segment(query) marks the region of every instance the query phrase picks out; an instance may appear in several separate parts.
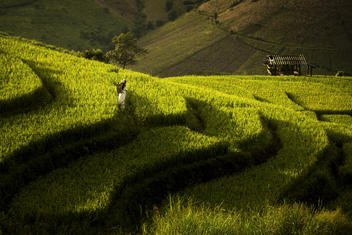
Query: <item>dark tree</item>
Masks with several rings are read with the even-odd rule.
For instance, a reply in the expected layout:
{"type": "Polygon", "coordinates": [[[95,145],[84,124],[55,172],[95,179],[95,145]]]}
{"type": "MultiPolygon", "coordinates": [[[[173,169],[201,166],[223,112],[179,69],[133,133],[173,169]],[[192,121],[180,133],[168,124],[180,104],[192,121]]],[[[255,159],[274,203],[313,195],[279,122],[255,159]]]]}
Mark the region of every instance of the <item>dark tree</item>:
{"type": "Polygon", "coordinates": [[[178,14],[175,10],[171,10],[168,14],[168,18],[170,21],[174,21],[178,16],[178,14]]]}
{"type": "Polygon", "coordinates": [[[166,5],[166,11],[169,12],[173,7],[173,1],[171,0],[167,0],[166,5]]]}
{"type": "Polygon", "coordinates": [[[105,60],[103,51],[100,49],[89,49],[89,50],[87,49],[80,53],[80,55],[88,59],[96,60],[100,61],[104,61],[105,60]]]}
{"type": "Polygon", "coordinates": [[[115,49],[107,52],[106,56],[111,63],[118,64],[122,66],[124,68],[128,65],[135,64],[136,62],[136,56],[138,55],[142,55],[147,53],[147,50],[138,46],[137,44],[137,40],[131,32],[127,32],[129,33],[123,33],[118,36],[115,36],[112,40],[113,44],[115,45],[115,49]]]}

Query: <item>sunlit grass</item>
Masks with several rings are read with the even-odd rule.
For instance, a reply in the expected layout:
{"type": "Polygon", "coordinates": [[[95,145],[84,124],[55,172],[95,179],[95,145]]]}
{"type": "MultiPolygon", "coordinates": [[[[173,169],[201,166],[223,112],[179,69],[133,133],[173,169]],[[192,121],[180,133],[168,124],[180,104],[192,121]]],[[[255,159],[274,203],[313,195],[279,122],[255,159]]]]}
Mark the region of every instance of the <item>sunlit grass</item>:
{"type": "Polygon", "coordinates": [[[156,211],[153,217],[153,226],[144,225],[144,234],[154,233],[155,234],[349,234],[352,224],[345,215],[342,214],[340,210],[331,211],[311,208],[303,204],[284,204],[280,206],[266,206],[260,211],[254,214],[241,213],[240,211],[224,210],[219,206],[211,209],[205,206],[194,204],[191,201],[183,202],[179,199],[170,199],[169,207],[164,211],[156,211]]]}
{"type": "MultiPolygon", "coordinates": [[[[144,192],[149,196],[146,200],[151,204],[158,203],[155,198],[168,192],[153,188],[143,188],[145,181],[155,183],[160,175],[165,176],[161,181],[164,185],[172,185],[171,191],[177,189],[179,201],[168,201],[165,208],[153,211],[144,227],[146,232],[163,233],[220,234],[226,233],[273,234],[312,234],[336,232],[344,233],[344,228],[350,228],[350,222],[343,213],[349,213],[350,209],[327,211],[323,209],[316,211],[309,206],[282,203],[282,192],[316,168],[319,162],[324,160],[326,150],[335,142],[341,147],[342,159],[334,174],[324,168],[325,174],[337,181],[349,175],[352,135],[350,120],[352,80],[322,77],[217,76],[208,77],[194,76],[159,79],[148,75],[120,69],[113,66],[77,57],[3,35],[0,39],[1,63],[6,74],[1,81],[1,91],[8,91],[4,101],[29,93],[34,89],[45,88],[49,95],[44,103],[36,102],[25,111],[14,105],[15,113],[8,113],[0,118],[1,143],[0,160],[4,169],[1,193],[10,198],[8,206],[0,216],[0,225],[7,224],[6,229],[19,232],[44,230],[49,232],[51,226],[63,231],[89,231],[92,221],[109,219],[118,221],[125,216],[128,201],[126,197],[138,205],[144,192]],[[247,163],[242,168],[224,177],[215,176],[202,182],[197,165],[214,159],[213,164],[223,161],[223,156],[238,158],[247,163]],[[123,114],[117,110],[117,94],[112,82],[127,80],[127,111],[123,114]],[[177,185],[177,178],[172,172],[185,168],[194,169],[191,182],[177,185]],[[96,146],[108,140],[129,138],[127,142],[117,141],[106,149],[96,146]],[[67,162],[54,166],[59,161],[56,157],[64,157],[67,162]],[[110,210],[111,204],[122,210],[110,210]],[[66,159],[65,154],[69,154],[73,159],[66,159]],[[24,84],[28,90],[19,89],[24,84]],[[74,152],[76,146],[82,152],[74,152]],[[106,121],[109,125],[100,128],[106,121]],[[10,84],[17,84],[10,89],[10,84]]],[[[337,201],[337,205],[347,205],[348,189],[337,201]]],[[[106,230],[119,227],[124,231],[123,224],[108,224],[106,230]]],[[[142,217],[150,212],[141,210],[137,212],[142,217]]]]}

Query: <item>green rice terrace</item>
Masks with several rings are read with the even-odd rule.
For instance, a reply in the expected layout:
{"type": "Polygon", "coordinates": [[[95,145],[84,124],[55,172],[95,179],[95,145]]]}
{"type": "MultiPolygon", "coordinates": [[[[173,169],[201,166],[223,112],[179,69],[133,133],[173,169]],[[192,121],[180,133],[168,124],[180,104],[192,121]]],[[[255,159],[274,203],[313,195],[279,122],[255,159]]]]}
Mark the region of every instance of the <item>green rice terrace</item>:
{"type": "Polygon", "coordinates": [[[307,77],[283,76],[193,76],[160,78],[119,68],[115,66],[74,56],[60,49],[24,39],[1,35],[0,40],[0,199],[0,234],[238,234],[349,234],[352,228],[352,78],[319,76],[307,77]],[[127,79],[126,110],[118,111],[116,87],[112,83],[127,79]]]}

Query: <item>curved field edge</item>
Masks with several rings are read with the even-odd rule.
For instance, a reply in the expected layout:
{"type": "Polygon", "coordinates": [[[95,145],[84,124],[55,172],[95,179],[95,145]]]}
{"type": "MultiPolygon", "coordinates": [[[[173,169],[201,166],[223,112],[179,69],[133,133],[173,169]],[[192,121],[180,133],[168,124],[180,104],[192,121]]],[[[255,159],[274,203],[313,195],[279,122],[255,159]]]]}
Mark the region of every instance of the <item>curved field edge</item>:
{"type": "Polygon", "coordinates": [[[10,38],[1,38],[1,49],[20,58],[28,64],[44,82],[45,85],[55,99],[47,105],[28,114],[13,115],[9,117],[0,117],[3,141],[0,154],[2,161],[19,149],[45,138],[45,137],[82,126],[88,126],[92,124],[113,118],[115,113],[117,98],[111,83],[113,79],[117,80],[116,73],[110,72],[116,67],[110,66],[104,66],[98,69],[99,63],[89,61],[33,45],[10,38]],[[104,76],[106,80],[100,78],[104,76]],[[100,92],[105,90],[105,94],[100,92]]]}
{"type": "MultiPolygon", "coordinates": [[[[113,67],[107,66],[97,75],[82,72],[78,77],[82,80],[85,75],[85,83],[96,82],[98,78],[105,77],[103,81],[115,81],[126,77],[129,82],[129,95],[128,102],[130,115],[125,123],[135,125],[144,131],[158,126],[181,125],[189,126],[192,131],[184,127],[180,128],[191,133],[195,131],[221,142],[230,153],[240,149],[248,152],[243,157],[249,156],[256,150],[262,150],[259,146],[266,145],[272,141],[268,135],[262,135],[265,131],[259,117],[274,123],[283,146],[276,157],[264,163],[239,173],[239,175],[252,171],[256,174],[256,170],[269,165],[267,172],[272,173],[272,165],[283,171],[287,185],[301,176],[305,178],[305,173],[311,171],[322,153],[327,149],[329,141],[327,137],[341,144],[350,140],[349,128],[338,123],[332,123],[320,122],[315,118],[290,108],[285,108],[280,104],[271,104],[267,102],[259,101],[252,97],[242,97],[238,94],[231,94],[222,88],[212,89],[211,87],[203,88],[193,85],[178,84],[171,81],[155,79],[144,75],[122,71],[115,78],[116,74],[109,72],[113,67]],[[291,158],[297,161],[290,165],[291,158]],[[290,158],[284,155],[290,151],[290,158]],[[294,154],[303,153],[299,158],[294,154]],[[282,157],[281,161],[277,161],[278,156],[282,157]],[[294,136],[294,140],[289,139],[294,136]]],[[[48,179],[55,174],[57,168],[89,160],[91,154],[101,151],[94,148],[94,143],[85,144],[84,138],[102,138],[98,145],[115,136],[127,137],[116,123],[106,128],[100,128],[99,122],[83,123],[67,130],[67,134],[62,135],[60,131],[56,132],[64,147],[64,153],[49,155],[49,159],[63,156],[67,157],[68,162],[50,169],[45,173],[38,172],[41,177],[38,181],[26,182],[23,186],[29,183],[28,188],[32,187],[48,179]],[[104,131],[115,126],[116,132],[110,136],[104,131]],[[83,153],[73,151],[77,146],[83,153]],[[69,154],[77,154],[71,160],[69,154]],[[87,157],[76,161],[80,156],[87,157]],[[84,134],[82,144],[80,137],[84,134]],[[76,143],[69,144],[72,139],[76,143]],[[49,173],[48,178],[44,176],[49,173]]],[[[53,104],[45,107],[45,111],[54,110],[63,106],[82,110],[82,114],[91,114],[84,107],[93,107],[103,100],[92,100],[96,103],[85,104],[86,100],[79,97],[87,98],[80,86],[76,86],[75,81],[65,81],[78,75],[74,72],[70,72],[65,76],[61,76],[60,70],[64,71],[72,68],[67,64],[52,73],[45,72],[50,68],[44,63],[38,63],[36,61],[49,62],[39,57],[33,60],[32,56],[36,54],[36,47],[28,48],[32,50],[32,55],[24,55],[25,59],[39,74],[48,76],[47,80],[56,100],[53,104]]],[[[185,166],[186,170],[176,167],[176,175],[156,171],[160,176],[152,176],[143,181],[141,176],[133,177],[133,186],[121,191],[128,200],[135,193],[137,202],[144,200],[145,204],[154,202],[148,200],[156,194],[145,192],[148,196],[145,200],[143,185],[152,188],[156,188],[149,185],[166,185],[176,179],[183,172],[192,172],[202,179],[203,169],[210,169],[219,162],[228,163],[228,158],[210,161],[199,162],[200,166],[194,165],[185,166]],[[202,168],[203,163],[206,167],[202,168]]],[[[57,140],[56,138],[49,139],[49,146],[45,141],[50,135],[45,131],[41,137],[28,142],[27,146],[30,148],[34,146],[32,154],[41,153],[45,156],[45,151],[55,149],[54,144],[57,140]]],[[[105,229],[114,229],[110,226],[116,225],[115,221],[105,224],[89,212],[86,218],[89,227],[94,220],[93,226],[101,226],[105,229]]],[[[113,90],[111,84],[104,86],[90,86],[91,92],[99,94],[105,89],[113,90]]],[[[282,183],[277,185],[277,189],[273,191],[273,202],[283,189],[282,183]]],[[[59,218],[50,223],[57,224],[62,230],[66,219],[59,218]]],[[[36,117],[39,111],[35,111],[29,115],[18,115],[23,119],[17,119],[18,124],[29,116],[36,117]]],[[[247,187],[255,187],[261,182],[257,176],[247,187]]],[[[266,190],[263,176],[263,183],[254,194],[263,195],[260,190],[266,190]]],[[[162,186],[160,201],[167,193],[170,188],[162,186]]],[[[91,63],[86,69],[94,69],[103,65],[96,63],[91,63]]],[[[96,208],[89,200],[80,205],[89,205],[85,208],[96,208]]],[[[57,117],[63,118],[72,113],[56,113],[57,117]]],[[[112,116],[110,120],[115,121],[120,119],[121,115],[112,116]]],[[[24,159],[19,158],[13,162],[13,167],[24,159]]],[[[119,206],[119,195],[113,200],[119,206]]],[[[112,144],[109,148],[119,152],[117,148],[112,144]]],[[[73,60],[78,63],[88,62],[86,60],[73,60]]],[[[221,172],[214,174],[214,178],[221,176],[221,172]]],[[[42,118],[51,118],[43,112],[42,118]]],[[[254,160],[249,157],[248,161],[252,164],[254,160]]],[[[133,138],[125,143],[133,143],[133,138]]],[[[276,174],[268,174],[274,179],[276,174]]],[[[26,221],[30,224],[34,221],[30,219],[26,221]]],[[[172,186],[171,189],[177,190],[177,186],[172,186]]],[[[24,148],[16,146],[21,152],[24,148]]],[[[165,138],[166,142],[174,139],[165,138]]],[[[99,164],[92,164],[93,169],[99,164]]],[[[254,206],[261,201],[254,201],[254,206]]],[[[66,167],[57,171],[65,171],[66,167]]],[[[154,168],[146,168],[152,172],[154,168]]],[[[23,187],[22,191],[26,191],[27,187],[23,187]]],[[[39,53],[49,53],[44,50],[39,53]]],[[[173,165],[171,160],[167,165],[173,165]]],[[[24,206],[19,201],[19,207],[24,206]]],[[[38,169],[30,166],[29,169],[38,169]]],[[[15,218],[19,213],[14,213],[15,218]]],[[[54,54],[58,57],[62,54],[54,54]]],[[[99,156],[105,156],[104,152],[99,156]]],[[[45,168],[45,164],[39,167],[45,168]]],[[[116,97],[106,99],[112,100],[116,97]]],[[[103,118],[102,122],[108,120],[103,118]]],[[[61,61],[55,64],[60,65],[61,61]]],[[[271,196],[264,196],[270,199],[271,196]]],[[[40,159],[37,163],[42,163],[40,159]]],[[[21,193],[16,196],[21,197],[21,193]]],[[[58,218],[54,216],[49,218],[58,218]]]]}
{"type": "MultiPolygon", "coordinates": [[[[285,156],[284,152],[288,150],[285,144],[276,157],[256,167],[251,168],[236,175],[213,180],[207,183],[191,187],[164,202],[160,209],[156,208],[143,225],[142,228],[145,233],[161,233],[178,231],[182,233],[198,233],[214,231],[253,234],[257,232],[270,234],[275,231],[290,231],[294,233],[320,234],[324,231],[328,234],[348,234],[352,226],[351,219],[346,216],[351,214],[348,196],[351,183],[349,176],[351,175],[347,169],[351,161],[350,143],[343,144],[343,151],[340,147],[342,142],[331,138],[327,144],[318,155],[318,158],[305,167],[301,165],[307,159],[303,158],[301,164],[298,163],[299,157],[294,160],[289,156],[285,156]],[[328,205],[329,211],[324,209],[323,205],[328,205]],[[304,211],[296,211],[297,206],[302,209],[304,211]],[[169,216],[173,216],[173,220],[169,220],[169,216]],[[269,221],[263,219],[269,217],[269,221]],[[296,165],[291,163],[295,161],[296,165]]],[[[284,125],[278,124],[278,133],[283,134],[280,130],[284,125]]],[[[352,133],[343,141],[351,141],[352,133]]],[[[285,143],[298,146],[291,142],[285,143]]]]}
{"type": "Polygon", "coordinates": [[[104,154],[104,158],[107,163],[102,163],[102,154],[84,159],[72,164],[68,168],[58,170],[39,181],[29,185],[14,201],[9,213],[16,217],[15,210],[27,211],[20,220],[26,223],[32,216],[41,221],[46,221],[48,227],[59,226],[56,221],[65,221],[66,226],[73,226],[78,220],[82,222],[94,224],[90,230],[97,226],[103,230],[118,226],[126,231],[128,225],[133,227],[139,224],[141,206],[146,209],[158,202],[170,192],[181,189],[187,185],[204,182],[210,179],[233,173],[255,164],[259,164],[274,155],[277,142],[273,141],[274,145],[269,141],[265,149],[253,152],[253,156],[248,152],[229,153],[228,144],[219,142],[214,147],[201,144],[204,140],[217,140],[213,137],[209,138],[192,132],[186,127],[170,127],[156,128],[141,134],[135,141],[123,147],[104,154]],[[96,196],[88,199],[91,192],[87,194],[87,184],[92,189],[102,188],[101,193],[95,191],[96,196]],[[48,195],[38,192],[36,188],[46,185],[48,195]],[[24,206],[22,198],[30,198],[31,203],[25,208],[18,208],[24,206]],[[81,175],[79,179],[62,177],[77,174],[81,175]],[[188,146],[198,146],[199,150],[192,150],[188,146]],[[100,201],[94,210],[95,199],[100,201]],[[79,193],[74,188],[81,188],[83,192],[79,193]],[[156,161],[152,160],[155,156],[162,159],[156,161]],[[80,209],[76,206],[80,204],[85,206],[80,209]],[[134,160],[132,156],[137,154],[138,158],[134,160]],[[67,205],[67,201],[71,201],[72,206],[67,205]],[[69,193],[73,190],[77,192],[75,194],[69,193]],[[132,146],[140,146],[138,150],[132,146]],[[150,144],[144,145],[145,140],[150,144]],[[88,175],[95,175],[94,179],[88,175]],[[75,186],[71,190],[69,185],[75,186]],[[189,141],[190,136],[194,141],[189,141]],[[108,190],[111,186],[114,190],[108,190]],[[166,153],[164,148],[169,149],[166,153]],[[143,158],[148,159],[145,163],[143,158]],[[77,201],[78,197],[82,202],[77,201]],[[170,155],[170,159],[165,158],[170,155]],[[82,183],[81,179],[86,179],[82,183]],[[67,190],[62,190],[64,186],[67,190]]]}
{"type": "MultiPolygon", "coordinates": [[[[161,117],[162,119],[162,116],[157,116],[157,119],[153,118],[152,119],[148,118],[146,119],[146,123],[150,123],[150,119],[151,120],[154,120],[154,122],[151,123],[153,126],[155,123],[155,121],[160,120],[161,119],[161,125],[162,124],[170,123],[170,121],[166,121],[166,122],[162,120],[161,117]]],[[[139,107],[138,105],[134,111],[135,112],[137,112],[139,107]]],[[[55,154],[52,156],[59,157],[60,157],[60,155],[55,154]]],[[[130,95],[132,96],[131,99],[134,99],[135,98],[134,95],[130,95]]],[[[69,153],[64,150],[63,153],[69,153]]],[[[142,106],[140,107],[144,108],[145,104],[142,106]]],[[[168,118],[163,118],[166,120],[168,120],[168,118]]],[[[154,84],[154,88],[155,86],[157,84],[154,84]]],[[[49,169],[52,169],[50,166],[49,169]]],[[[35,168],[33,169],[37,169],[39,168],[35,168]]],[[[156,92],[158,92],[157,89],[156,92]]],[[[216,112],[216,110],[213,111],[216,112]]],[[[124,132],[125,134],[127,133],[125,132],[124,132]]],[[[44,163],[40,164],[43,165],[43,164],[44,163]]],[[[132,104],[135,105],[137,104],[132,104]]],[[[212,125],[207,125],[210,126],[212,125]]],[[[85,147],[84,144],[83,146],[85,147]]],[[[129,124],[131,124],[130,122],[129,124]]],[[[55,160],[54,158],[53,160],[55,160]]],[[[52,160],[51,161],[52,163],[52,160]]],[[[45,167],[45,164],[44,165],[45,167]]]]}
{"type": "Polygon", "coordinates": [[[340,79],[331,77],[304,77],[286,76],[282,77],[254,76],[209,76],[205,77],[199,76],[185,76],[181,77],[172,77],[166,79],[174,82],[193,85],[200,86],[219,91],[232,95],[255,99],[264,102],[272,103],[296,110],[316,112],[318,115],[329,114],[352,114],[352,96],[349,90],[351,87],[351,79],[348,77],[340,79]]]}
{"type": "MultiPolygon", "coordinates": [[[[292,118],[291,116],[290,118],[292,118]]],[[[278,114],[277,113],[277,115],[278,115],[278,114]]]]}
{"type": "Polygon", "coordinates": [[[277,157],[257,167],[251,168],[237,175],[218,179],[188,189],[181,193],[177,193],[176,200],[166,201],[159,211],[155,211],[154,216],[149,217],[148,222],[143,225],[146,233],[161,233],[167,231],[181,231],[186,233],[209,232],[216,227],[218,231],[224,232],[228,231],[246,233],[253,233],[257,231],[270,233],[274,231],[268,229],[289,231],[301,233],[320,234],[324,231],[330,231],[326,234],[335,233],[348,234],[352,226],[351,219],[342,214],[350,215],[351,211],[348,202],[349,188],[352,182],[345,178],[350,159],[350,143],[352,139],[352,128],[336,123],[317,122],[306,132],[303,127],[301,134],[295,135],[290,124],[283,122],[275,122],[284,144],[277,157]],[[296,207],[295,202],[300,202],[299,207],[306,208],[306,203],[313,205],[310,216],[320,215],[313,224],[311,219],[304,221],[305,213],[292,212],[292,206],[288,202],[293,203],[293,207],[296,207]],[[304,166],[300,164],[307,164],[307,155],[301,155],[303,149],[297,146],[306,146],[307,150],[314,147],[308,147],[305,143],[320,145],[318,154],[310,154],[311,163],[304,166]],[[319,128],[325,144],[321,145],[321,139],[316,142],[308,141],[303,136],[313,134],[319,128]],[[271,222],[259,219],[261,224],[257,224],[256,216],[268,216],[266,212],[279,218],[271,217],[271,222]],[[210,216],[209,221],[205,224],[200,220],[199,213],[207,218],[203,213],[204,209],[210,216]],[[302,225],[296,227],[286,223],[294,218],[300,219],[291,221],[302,225]],[[321,205],[327,205],[333,211],[326,211],[321,205]],[[168,218],[171,214],[177,218],[171,222],[168,218]],[[286,216],[281,215],[282,205],[285,209],[286,216]],[[290,157],[290,152],[296,155],[290,157]],[[198,225],[190,226],[193,222],[198,225]],[[291,209],[287,209],[286,203],[291,209]],[[226,220],[221,219],[224,215],[226,220]],[[220,221],[216,218],[221,217],[220,221]],[[296,166],[292,163],[296,162],[296,166]]]}
{"type": "Polygon", "coordinates": [[[29,107],[35,106],[39,107],[51,100],[50,94],[48,92],[41,79],[29,66],[20,59],[5,53],[1,53],[0,64],[1,71],[0,72],[1,76],[0,81],[1,81],[0,88],[2,96],[0,98],[0,111],[1,117],[7,116],[18,113],[22,113],[30,111],[29,107]]]}

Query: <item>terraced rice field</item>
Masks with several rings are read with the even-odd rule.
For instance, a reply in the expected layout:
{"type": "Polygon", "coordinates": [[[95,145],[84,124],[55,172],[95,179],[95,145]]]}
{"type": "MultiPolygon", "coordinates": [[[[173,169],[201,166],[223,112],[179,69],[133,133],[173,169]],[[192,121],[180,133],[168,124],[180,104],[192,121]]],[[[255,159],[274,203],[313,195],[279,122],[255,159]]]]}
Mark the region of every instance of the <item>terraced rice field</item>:
{"type": "Polygon", "coordinates": [[[278,234],[283,232],[315,234],[350,231],[352,211],[349,204],[351,192],[352,94],[352,78],[318,77],[218,76],[209,77],[199,76],[177,77],[161,79],[81,58],[8,36],[0,36],[1,69],[0,130],[1,135],[0,158],[0,234],[54,234],[59,233],[92,234],[148,233],[163,234],[227,234],[278,234]],[[117,95],[113,83],[126,79],[128,88],[126,109],[123,113],[117,109],[117,95]]]}

